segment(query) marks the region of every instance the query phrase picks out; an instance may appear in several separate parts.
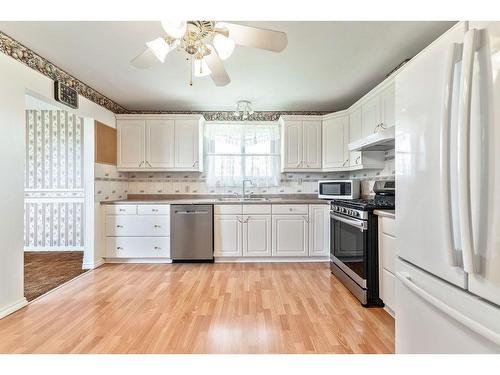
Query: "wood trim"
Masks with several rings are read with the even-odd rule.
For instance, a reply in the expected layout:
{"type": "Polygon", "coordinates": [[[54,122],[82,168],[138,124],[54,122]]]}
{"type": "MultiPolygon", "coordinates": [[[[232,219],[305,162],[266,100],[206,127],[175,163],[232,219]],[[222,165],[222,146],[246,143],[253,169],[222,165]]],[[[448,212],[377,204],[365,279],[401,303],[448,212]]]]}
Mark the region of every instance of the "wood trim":
{"type": "Polygon", "coordinates": [[[117,130],[98,121],[95,121],[95,162],[105,164],[117,165],[117,130]]]}

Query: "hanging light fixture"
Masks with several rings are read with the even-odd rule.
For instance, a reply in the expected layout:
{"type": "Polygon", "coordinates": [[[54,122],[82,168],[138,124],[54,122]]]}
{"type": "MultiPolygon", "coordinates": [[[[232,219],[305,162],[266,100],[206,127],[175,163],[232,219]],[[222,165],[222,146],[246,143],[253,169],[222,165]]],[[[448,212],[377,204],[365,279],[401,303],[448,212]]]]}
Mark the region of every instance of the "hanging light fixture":
{"type": "Polygon", "coordinates": [[[249,116],[253,114],[254,112],[251,106],[251,102],[246,100],[241,100],[237,102],[237,106],[236,111],[232,115],[236,118],[240,118],[240,116],[243,120],[247,120],[249,116]]]}

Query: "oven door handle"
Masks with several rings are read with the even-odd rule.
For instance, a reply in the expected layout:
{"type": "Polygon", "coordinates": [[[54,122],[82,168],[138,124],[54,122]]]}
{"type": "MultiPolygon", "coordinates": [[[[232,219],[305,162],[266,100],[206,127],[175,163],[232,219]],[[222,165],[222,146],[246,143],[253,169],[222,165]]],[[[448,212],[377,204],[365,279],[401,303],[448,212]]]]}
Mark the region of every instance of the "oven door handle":
{"type": "Polygon", "coordinates": [[[355,227],[361,230],[362,231],[366,231],[368,227],[367,222],[363,220],[352,219],[342,216],[338,215],[334,213],[330,213],[331,218],[355,227]]]}

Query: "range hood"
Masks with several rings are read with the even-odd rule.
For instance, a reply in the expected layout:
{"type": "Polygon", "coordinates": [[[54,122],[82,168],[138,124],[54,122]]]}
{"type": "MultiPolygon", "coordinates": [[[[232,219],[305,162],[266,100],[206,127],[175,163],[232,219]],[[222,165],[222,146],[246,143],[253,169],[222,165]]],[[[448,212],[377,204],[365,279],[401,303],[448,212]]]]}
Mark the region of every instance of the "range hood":
{"type": "Polygon", "coordinates": [[[348,144],[349,151],[385,151],[390,150],[395,148],[395,126],[384,129],[377,132],[359,140],[348,144]]]}

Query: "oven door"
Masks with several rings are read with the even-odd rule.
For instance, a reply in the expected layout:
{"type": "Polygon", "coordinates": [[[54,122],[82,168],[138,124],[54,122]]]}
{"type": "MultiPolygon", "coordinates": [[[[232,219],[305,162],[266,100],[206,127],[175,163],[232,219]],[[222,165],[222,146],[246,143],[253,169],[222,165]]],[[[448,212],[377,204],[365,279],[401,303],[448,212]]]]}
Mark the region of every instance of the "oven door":
{"type": "Polygon", "coordinates": [[[368,221],[357,219],[331,212],[330,215],[331,236],[330,247],[330,259],[334,263],[362,288],[366,289],[367,259],[368,235],[368,221]]]}

